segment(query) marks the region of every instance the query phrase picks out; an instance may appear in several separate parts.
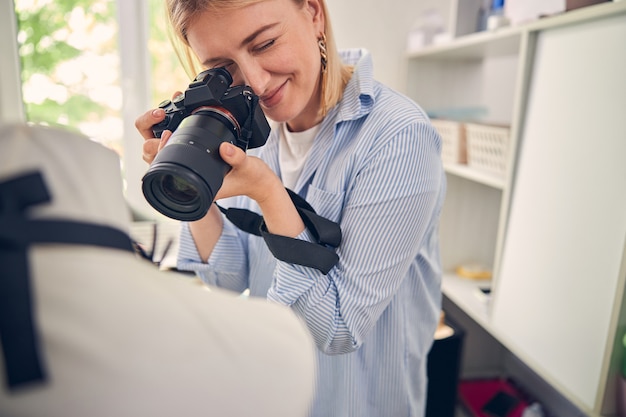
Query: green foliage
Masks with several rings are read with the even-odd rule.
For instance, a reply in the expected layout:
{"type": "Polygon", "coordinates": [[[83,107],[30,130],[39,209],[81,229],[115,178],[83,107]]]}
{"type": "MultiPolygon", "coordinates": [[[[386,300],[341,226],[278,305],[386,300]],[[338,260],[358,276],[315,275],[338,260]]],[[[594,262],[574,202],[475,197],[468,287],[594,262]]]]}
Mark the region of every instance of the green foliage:
{"type": "MultiPolygon", "coordinates": [[[[50,82],[66,88],[68,92],[68,99],[62,102],[47,98],[40,103],[25,103],[28,120],[52,124],[61,124],[75,127],[88,116],[100,113],[106,113],[106,107],[91,100],[85,93],[79,92],[78,88],[63,84],[55,76],[60,65],[78,58],[84,52],[68,42],[71,32],[68,23],[72,14],[77,12],[85,17],[84,22],[86,31],[96,24],[116,25],[115,2],[98,0],[56,0],[48,2],[31,2],[30,7],[20,7],[20,2],[16,0],[16,12],[19,28],[18,39],[23,83],[27,84],[35,74],[47,76],[50,82]]],[[[114,39],[99,45],[89,46],[102,52],[113,51],[116,46],[114,39]]]]}
{"type": "Polygon", "coordinates": [[[50,125],[61,125],[76,128],[82,122],[99,118],[103,112],[103,106],[94,102],[84,95],[72,95],[61,107],[57,101],[46,99],[40,104],[26,103],[26,110],[30,120],[46,123],[50,125]]]}
{"type": "MultiPolygon", "coordinates": [[[[27,117],[29,121],[80,129],[97,141],[110,143],[122,139],[119,132],[121,87],[118,48],[122,40],[118,39],[117,2],[113,0],[15,0],[17,21],[19,29],[18,38],[24,97],[27,117]],[[118,132],[116,137],[111,136],[113,131],[118,132]]],[[[146,0],[148,4],[150,34],[147,47],[152,62],[152,73],[146,75],[153,83],[153,102],[155,106],[164,99],[170,98],[175,91],[184,91],[190,81],[179,63],[168,38],[163,0],[146,0]]]]}
{"type": "Polygon", "coordinates": [[[48,74],[59,63],[79,56],[83,52],[66,43],[62,32],[67,30],[67,22],[71,12],[77,9],[81,9],[98,23],[114,23],[114,2],[105,3],[104,14],[100,11],[93,13],[93,0],[56,0],[36,8],[16,10],[20,32],[20,54],[26,79],[34,73],[48,74]]]}

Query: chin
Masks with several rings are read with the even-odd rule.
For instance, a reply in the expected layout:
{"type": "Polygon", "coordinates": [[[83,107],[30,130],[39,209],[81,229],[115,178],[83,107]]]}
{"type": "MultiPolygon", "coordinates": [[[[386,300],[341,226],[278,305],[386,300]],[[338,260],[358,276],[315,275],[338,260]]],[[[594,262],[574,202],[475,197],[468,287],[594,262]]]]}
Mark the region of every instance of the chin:
{"type": "Polygon", "coordinates": [[[285,112],[274,111],[270,110],[265,110],[264,108],[264,112],[267,118],[275,122],[280,123],[287,122],[295,118],[298,115],[290,114],[285,114],[285,112]]]}

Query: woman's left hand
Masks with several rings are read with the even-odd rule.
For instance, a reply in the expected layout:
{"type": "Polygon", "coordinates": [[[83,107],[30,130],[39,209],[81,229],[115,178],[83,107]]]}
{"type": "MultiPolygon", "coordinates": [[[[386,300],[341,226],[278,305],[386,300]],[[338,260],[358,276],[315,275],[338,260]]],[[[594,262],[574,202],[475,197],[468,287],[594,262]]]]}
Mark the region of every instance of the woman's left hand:
{"type": "Polygon", "coordinates": [[[270,168],[267,164],[257,157],[247,155],[243,150],[232,144],[225,142],[220,145],[220,155],[224,161],[232,167],[231,171],[226,175],[222,186],[216,195],[216,199],[242,195],[249,197],[257,202],[262,212],[266,226],[271,233],[291,237],[296,237],[303,231],[305,227],[290,197],[279,178],[270,168]]]}
{"type": "Polygon", "coordinates": [[[247,196],[251,198],[261,205],[265,201],[278,189],[282,189],[283,185],[278,177],[261,159],[247,154],[240,148],[228,142],[223,142],[219,147],[220,155],[224,161],[233,168],[225,176],[223,184],[216,196],[216,199],[224,198],[241,195],[247,196]]]}

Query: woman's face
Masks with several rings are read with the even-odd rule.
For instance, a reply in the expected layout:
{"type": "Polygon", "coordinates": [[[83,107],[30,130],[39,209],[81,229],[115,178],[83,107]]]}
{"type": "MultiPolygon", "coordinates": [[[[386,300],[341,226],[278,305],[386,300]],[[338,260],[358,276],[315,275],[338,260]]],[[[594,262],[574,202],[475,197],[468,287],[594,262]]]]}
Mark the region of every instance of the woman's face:
{"type": "Polygon", "coordinates": [[[325,27],[319,0],[307,0],[301,9],[291,0],[265,0],[239,9],[224,11],[219,13],[205,12],[193,20],[188,30],[188,42],[205,68],[226,67],[233,77],[233,84],[247,84],[259,95],[261,105],[268,118],[280,122],[287,122],[292,130],[299,131],[309,128],[319,122],[318,110],[320,105],[320,53],[316,42],[325,27]]]}

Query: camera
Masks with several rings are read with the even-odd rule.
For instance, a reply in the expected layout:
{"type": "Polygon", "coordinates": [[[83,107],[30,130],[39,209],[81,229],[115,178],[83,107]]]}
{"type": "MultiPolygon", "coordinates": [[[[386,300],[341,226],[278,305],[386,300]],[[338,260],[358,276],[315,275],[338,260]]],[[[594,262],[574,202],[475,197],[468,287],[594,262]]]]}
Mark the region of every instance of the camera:
{"type": "Polygon", "coordinates": [[[231,167],[220,158],[219,147],[222,142],[229,142],[244,150],[264,146],[270,131],[269,124],[258,103],[258,97],[248,85],[231,86],[233,78],[225,68],[213,68],[199,73],[185,92],[170,100],[166,100],[158,105],[165,110],[165,120],[152,126],[155,137],[160,137],[165,129],[173,132],[166,145],[157,155],[142,179],[142,191],[149,204],[165,216],[178,220],[193,221],[205,216],[231,167]]]}

